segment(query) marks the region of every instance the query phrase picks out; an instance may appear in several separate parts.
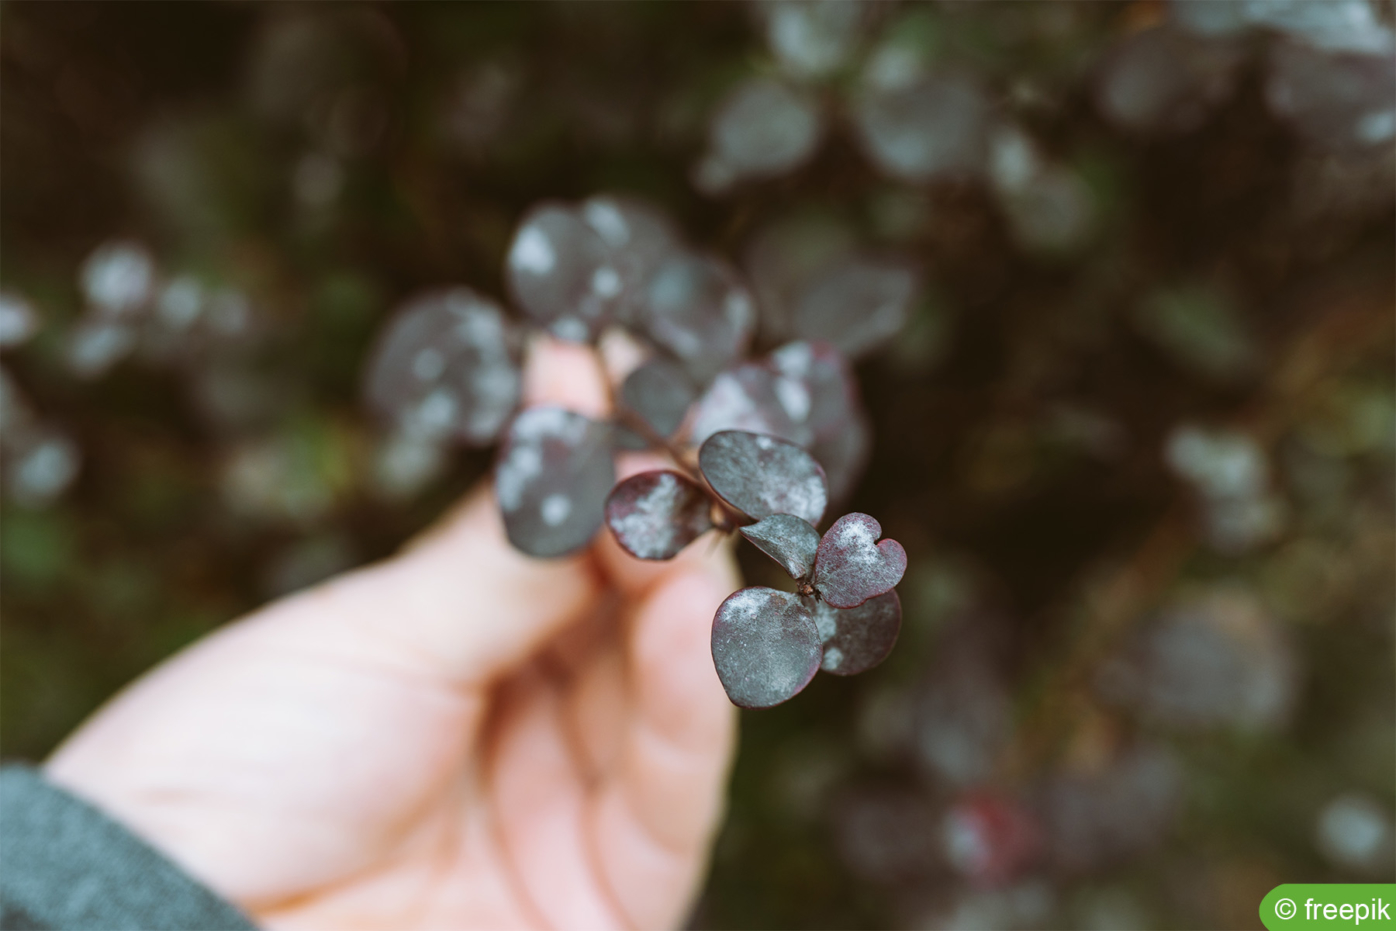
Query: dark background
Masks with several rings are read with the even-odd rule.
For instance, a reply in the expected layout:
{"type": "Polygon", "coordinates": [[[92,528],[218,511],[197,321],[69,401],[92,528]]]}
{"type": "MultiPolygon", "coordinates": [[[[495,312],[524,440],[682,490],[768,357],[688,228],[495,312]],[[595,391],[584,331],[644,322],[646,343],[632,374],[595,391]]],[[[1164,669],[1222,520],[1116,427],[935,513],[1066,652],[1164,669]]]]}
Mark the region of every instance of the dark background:
{"type": "Polygon", "coordinates": [[[1101,111],[1099,86],[1130,37],[1169,18],[1161,3],[870,5],[867,43],[911,12],[932,24],[939,63],[976,76],[995,105],[1081,180],[1093,206],[1090,234],[1062,248],[1033,247],[984,179],[957,177],[912,184],[883,177],[858,146],[841,109],[849,73],[820,84],[834,127],[809,164],[710,198],[689,183],[712,110],[736,81],[773,68],[755,8],[733,4],[3,3],[0,16],[0,279],[35,307],[42,325],[3,365],[38,415],[74,439],[82,470],[61,498],[40,504],[12,494],[0,523],[0,736],[5,756],[38,759],[113,691],[168,654],[268,598],[391,551],[487,470],[489,451],[460,451],[425,489],[394,496],[375,487],[371,465],[378,432],[360,404],[360,371],[375,330],[397,302],[418,288],[458,282],[503,297],[502,262],[517,218],[536,201],[622,190],[661,204],[693,241],[740,262],[753,235],[779,217],[835,218],[871,249],[891,249],[918,262],[927,286],[905,334],[858,366],[875,429],[874,457],[849,508],[871,512],[910,552],[902,642],[884,667],[853,680],[822,677],[785,707],[745,714],[730,814],[694,924],[703,927],[1060,926],[1253,927],[1260,896],[1280,881],[1392,880],[1393,730],[1393,172],[1390,145],[1341,150],[1277,115],[1265,92],[1273,34],[1244,36],[1229,92],[1181,126],[1120,126],[1101,111]],[[66,340],[84,311],[76,270],[96,246],[119,237],[144,242],[163,270],[195,272],[246,295],[257,322],[249,339],[186,358],[126,359],[100,378],[77,379],[64,364],[66,340]],[[1188,424],[1247,436],[1269,469],[1255,495],[1280,515],[1271,531],[1238,545],[1217,544],[1207,499],[1167,465],[1168,436],[1188,424]],[[1162,684],[1154,705],[1111,698],[1110,663],[1149,663],[1151,637],[1182,610],[1214,617],[1194,679],[1162,684]],[[1020,811],[1036,852],[989,876],[957,868],[943,838],[946,810],[1020,811]],[[1323,814],[1342,797],[1363,798],[1386,837],[1367,865],[1325,851],[1323,814]],[[1236,711],[1235,680],[1251,675],[1280,695],[1254,720],[1236,711]],[[930,748],[947,732],[988,768],[957,777],[930,748]],[[1143,754],[1170,776],[1131,781],[1127,762],[1143,754]],[[1182,689],[1196,713],[1169,716],[1167,688],[1182,689]],[[336,180],[327,196],[312,181],[325,165],[336,180]]]}

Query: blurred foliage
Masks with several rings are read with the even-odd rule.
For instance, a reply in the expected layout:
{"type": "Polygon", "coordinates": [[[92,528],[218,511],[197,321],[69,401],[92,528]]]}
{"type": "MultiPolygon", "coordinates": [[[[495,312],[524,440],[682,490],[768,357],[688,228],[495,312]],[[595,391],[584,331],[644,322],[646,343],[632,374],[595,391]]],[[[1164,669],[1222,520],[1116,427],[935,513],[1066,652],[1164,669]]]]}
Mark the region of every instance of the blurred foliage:
{"type": "MultiPolygon", "coordinates": [[[[1388,48],[1362,49],[1299,4],[1225,1],[1197,6],[1137,3],[871,3],[860,6],[847,51],[772,4],[0,4],[0,274],[6,292],[37,314],[37,333],[5,356],[4,433],[15,443],[0,534],[0,727],[5,755],[39,758],[106,697],[160,659],[265,599],[390,552],[486,471],[487,454],[455,451],[440,470],[390,450],[360,402],[361,367],[379,323],[414,290],[458,283],[501,296],[503,259],[515,222],[536,201],[619,190],[661,204],[692,240],[751,267],[754,240],[783,221],[897,252],[920,265],[925,293],[901,337],[859,365],[876,450],[850,507],[876,514],[910,553],[902,641],[883,668],[852,681],[823,676],[788,706],[746,715],[730,810],[693,924],[701,927],[1239,927],[1256,925],[1255,903],[1278,881],[1392,879],[1396,687],[1393,683],[1393,390],[1393,163],[1388,48]],[[230,323],[196,338],[155,329],[105,372],[73,371],[85,301],[78,270],[98,246],[140,242],[162,275],[193,275],[230,323]],[[710,119],[741,81],[786,74],[822,127],[780,167],[697,189],[710,119]],[[928,97],[869,98],[912,92],[980,102],[946,170],[913,160],[928,97]],[[62,494],[24,483],[73,452],[40,441],[54,428],[70,439],[81,470],[62,494]],[[1371,73],[1380,100],[1352,103],[1371,73]],[[1195,18],[1226,9],[1231,25],[1195,18]]],[[[773,568],[748,551],[749,581],[768,584],[773,568]]],[[[1360,5],[1384,25],[1391,7],[1360,5]]]]}

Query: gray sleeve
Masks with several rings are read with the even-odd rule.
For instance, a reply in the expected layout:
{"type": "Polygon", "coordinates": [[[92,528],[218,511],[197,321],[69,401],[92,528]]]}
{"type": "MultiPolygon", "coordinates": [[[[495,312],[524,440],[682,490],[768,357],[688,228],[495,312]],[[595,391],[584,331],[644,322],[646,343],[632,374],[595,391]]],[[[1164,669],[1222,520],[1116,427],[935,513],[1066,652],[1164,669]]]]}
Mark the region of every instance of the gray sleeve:
{"type": "Polygon", "coordinates": [[[0,929],[61,929],[65,931],[153,931],[169,929],[246,931],[255,927],[244,915],[194,880],[151,847],[91,805],[46,782],[36,770],[25,766],[0,767],[0,929]]]}

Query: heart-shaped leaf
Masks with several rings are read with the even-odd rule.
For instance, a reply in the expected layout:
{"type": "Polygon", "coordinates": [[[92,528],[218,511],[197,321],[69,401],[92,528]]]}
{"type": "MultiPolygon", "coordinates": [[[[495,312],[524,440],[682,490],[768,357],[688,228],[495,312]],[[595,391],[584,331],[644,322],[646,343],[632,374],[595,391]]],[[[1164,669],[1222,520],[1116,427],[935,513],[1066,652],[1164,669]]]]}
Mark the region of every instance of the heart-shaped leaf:
{"type": "Polygon", "coordinates": [[[740,532],[751,542],[781,565],[795,580],[803,579],[810,575],[820,537],[817,530],[803,519],[789,514],[775,514],[762,519],[754,524],[740,528],[740,532]]]}
{"type": "MultiPolygon", "coordinates": [[[[666,439],[674,434],[682,422],[696,395],[694,387],[682,368],[675,363],[663,358],[654,358],[644,363],[630,373],[621,386],[620,399],[624,408],[643,419],[655,435],[666,439]]],[[[650,445],[635,432],[623,428],[618,441],[626,448],[643,449],[650,445]]]]}
{"type": "Polygon", "coordinates": [[[818,632],[812,614],[797,595],[762,587],[749,587],[735,592],[724,601],[715,615],[711,641],[714,664],[721,683],[733,703],[743,708],[766,708],[786,701],[804,688],[818,671],[822,653],[818,632]]]}
{"type": "Polygon", "coordinates": [[[531,319],[560,338],[580,342],[594,339],[607,322],[623,287],[620,274],[610,261],[610,253],[603,238],[572,210],[557,204],[543,204],[530,211],[521,222],[509,251],[506,266],[507,279],[516,301],[531,319]]]}
{"type": "Polygon", "coordinates": [[[855,675],[878,665],[890,654],[899,633],[902,613],[899,596],[892,590],[871,599],[856,608],[842,609],[814,599],[813,612],[823,645],[822,671],[843,676],[855,675]]]}
{"type": "Polygon", "coordinates": [[[699,450],[699,465],[710,486],[723,500],[739,511],[757,520],[775,514],[790,514],[816,525],[820,519],[827,504],[827,493],[822,468],[807,452],[797,445],[768,436],[740,431],[722,431],[708,438],[699,450]]]}
{"type": "Polygon", "coordinates": [[[615,479],[610,426],[557,407],[538,407],[525,410],[513,421],[503,443],[495,471],[495,486],[508,538],[515,547],[535,557],[562,556],[587,544],[602,524],[605,501],[615,479]]]}
{"type": "Polygon", "coordinates": [[[817,550],[813,583],[822,599],[837,608],[854,608],[875,597],[889,591],[901,580],[906,568],[907,557],[903,547],[895,540],[877,541],[881,534],[880,524],[871,516],[855,512],[842,517],[832,525],[822,538],[817,550]]]}
{"type": "Polygon", "coordinates": [[[367,370],[366,395],[371,407],[406,434],[425,439],[452,437],[470,444],[485,445],[494,440],[518,405],[521,387],[518,336],[497,305],[464,287],[417,296],[395,315],[380,337],[367,370]]]}
{"type": "Polygon", "coordinates": [[[605,513],[606,522],[623,548],[638,558],[649,560],[668,560],[713,526],[710,516],[711,500],[704,489],[686,477],[674,471],[659,470],[637,474],[616,485],[606,502],[605,513]]]}

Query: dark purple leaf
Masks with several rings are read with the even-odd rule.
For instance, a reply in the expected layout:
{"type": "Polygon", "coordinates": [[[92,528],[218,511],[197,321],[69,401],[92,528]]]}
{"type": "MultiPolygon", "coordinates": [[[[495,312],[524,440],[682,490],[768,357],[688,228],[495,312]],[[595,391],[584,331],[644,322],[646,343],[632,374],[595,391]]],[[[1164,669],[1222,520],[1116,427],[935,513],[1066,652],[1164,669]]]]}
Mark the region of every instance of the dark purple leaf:
{"type": "MultiPolygon", "coordinates": [[[[667,439],[679,428],[697,393],[681,367],[664,358],[655,358],[648,361],[631,372],[621,386],[620,399],[624,407],[645,421],[656,435],[667,439]]],[[[643,449],[649,445],[643,438],[627,429],[622,429],[619,439],[620,444],[626,448],[643,449]]]]}
{"type": "Polygon", "coordinates": [[[856,380],[843,356],[831,344],[798,340],[782,346],[770,355],[768,365],[777,377],[774,387],[785,409],[808,439],[806,446],[825,469],[831,499],[838,500],[848,493],[861,475],[870,447],[870,429],[858,395],[856,380]]]}
{"type": "Polygon", "coordinates": [[[830,343],[802,340],[785,344],[771,353],[764,365],[777,377],[775,390],[784,408],[795,423],[804,427],[814,439],[843,428],[850,410],[858,409],[857,382],[843,355],[830,343]]]}
{"type": "Polygon", "coordinates": [[[822,470],[810,454],[797,445],[768,436],[740,431],[722,431],[708,438],[699,450],[699,466],[712,488],[724,501],[741,512],[757,520],[775,514],[790,514],[816,525],[822,516],[828,499],[822,470]]]}
{"type": "Polygon", "coordinates": [[[793,421],[777,392],[777,376],[767,366],[754,362],[743,364],[717,375],[697,403],[689,433],[691,442],[699,446],[715,433],[725,430],[739,430],[770,435],[801,444],[810,439],[810,432],[793,421]]]}
{"type": "Polygon", "coordinates": [[[831,500],[838,501],[850,494],[863,474],[871,449],[871,428],[864,413],[860,408],[849,413],[842,429],[829,432],[822,437],[816,439],[809,449],[824,469],[831,500]]]}
{"type": "Polygon", "coordinates": [[[818,632],[812,614],[797,595],[762,587],[749,587],[735,592],[722,603],[714,618],[711,643],[714,662],[719,678],[732,703],[745,708],[766,708],[786,701],[804,688],[818,671],[822,653],[818,632]]]}
{"type": "Polygon", "coordinates": [[[803,212],[777,220],[759,230],[745,249],[742,263],[750,281],[757,304],[762,336],[778,342],[790,339],[794,309],[812,279],[823,269],[831,266],[852,251],[855,237],[844,224],[823,214],[811,215],[803,212]]]}
{"type": "Polygon", "coordinates": [[[837,608],[854,608],[875,597],[889,591],[901,580],[906,568],[907,557],[903,547],[894,540],[877,541],[881,534],[880,524],[871,516],[857,512],[845,515],[835,522],[823,536],[817,550],[813,583],[822,600],[837,608]]]}
{"type": "Polygon", "coordinates": [[[507,279],[515,299],[531,319],[562,339],[580,342],[594,339],[607,322],[623,287],[620,274],[610,261],[610,252],[601,236],[571,210],[556,204],[546,204],[533,208],[522,220],[510,249],[506,265],[507,279]]]}
{"type": "Polygon", "coordinates": [[[367,371],[366,394],[371,406],[405,433],[422,438],[454,437],[468,443],[482,445],[493,442],[519,403],[521,384],[518,334],[496,305],[464,287],[416,296],[397,313],[380,336],[367,371]]]}
{"type": "Polygon", "coordinates": [[[657,208],[636,199],[611,195],[597,195],[583,202],[579,211],[583,221],[600,236],[610,251],[611,264],[621,276],[621,293],[615,309],[616,319],[628,324],[638,323],[647,284],[661,263],[680,248],[679,236],[669,221],[657,208]]]}
{"type": "Polygon", "coordinates": [[[855,675],[878,665],[890,654],[899,633],[902,613],[899,597],[893,589],[854,608],[841,609],[816,599],[811,599],[815,621],[824,647],[821,667],[825,672],[845,676],[855,675]]]}
{"type": "Polygon", "coordinates": [[[699,189],[710,194],[721,192],[743,178],[773,177],[790,171],[807,161],[816,149],[825,124],[818,98],[804,90],[767,76],[754,76],[744,81],[717,107],[710,124],[707,153],[696,169],[694,179],[699,189]]]}
{"type": "Polygon", "coordinates": [[[559,407],[537,407],[523,411],[510,425],[495,470],[496,492],[510,543],[527,554],[540,557],[562,556],[587,544],[601,526],[606,498],[615,480],[610,427],[559,407]]]}
{"type": "Polygon", "coordinates": [[[620,545],[637,558],[649,560],[668,560],[713,526],[710,516],[712,503],[705,489],[679,473],[666,470],[656,470],[632,476],[616,486],[606,501],[605,519],[620,545]]]}
{"type": "Polygon", "coordinates": [[[749,294],[729,267],[717,260],[691,254],[675,253],[661,263],[649,280],[646,290],[643,324],[652,341],[681,361],[691,376],[700,384],[705,384],[741,354],[749,341],[754,325],[754,306],[749,294]]]}
{"type": "Polygon", "coordinates": [[[897,334],[905,323],[917,291],[916,275],[905,264],[862,258],[851,258],[830,268],[812,282],[797,304],[793,317],[793,329],[796,334],[807,339],[827,341],[849,357],[855,357],[877,347],[897,334]]]}
{"type": "Polygon", "coordinates": [[[891,88],[870,88],[853,100],[853,123],[866,154],[886,174],[900,180],[914,182],[967,176],[982,171],[986,162],[987,136],[994,119],[993,103],[975,80],[961,75],[942,73],[891,88]]]}
{"type": "Polygon", "coordinates": [[[804,579],[810,574],[820,538],[817,530],[803,519],[789,514],[773,514],[751,525],[740,528],[740,532],[751,542],[781,565],[795,580],[804,579]]]}

